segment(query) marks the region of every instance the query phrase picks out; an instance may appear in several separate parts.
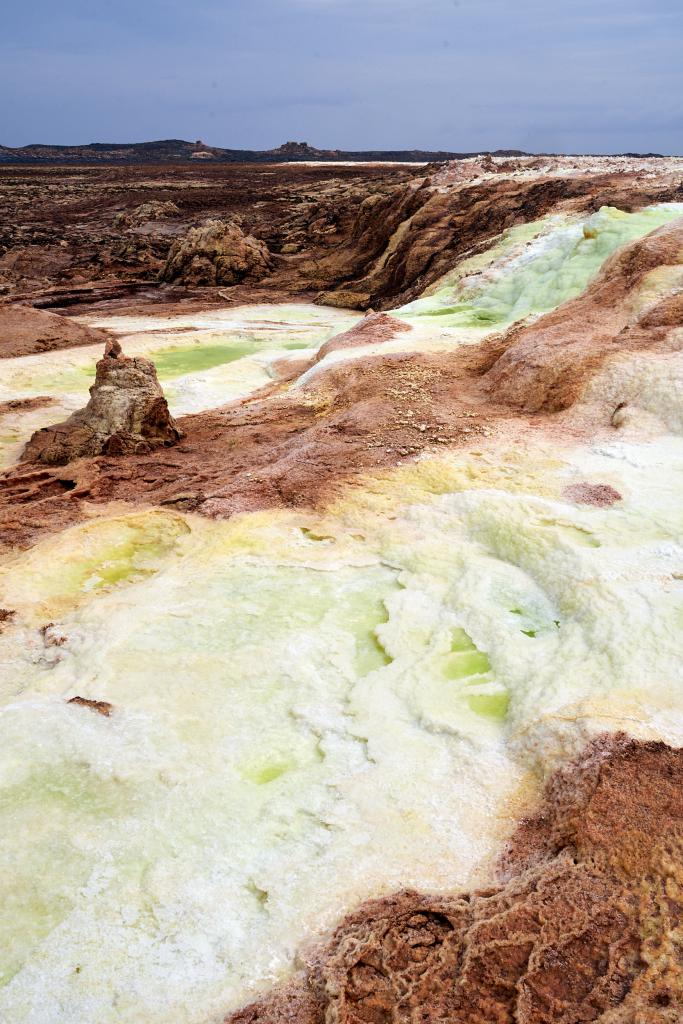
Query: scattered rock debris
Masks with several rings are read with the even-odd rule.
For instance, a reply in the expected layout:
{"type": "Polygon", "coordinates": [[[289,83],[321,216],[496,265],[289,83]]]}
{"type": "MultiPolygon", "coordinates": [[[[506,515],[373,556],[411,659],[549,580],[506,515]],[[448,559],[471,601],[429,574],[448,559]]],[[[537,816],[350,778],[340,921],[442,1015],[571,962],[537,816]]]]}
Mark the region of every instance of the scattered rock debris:
{"type": "Polygon", "coordinates": [[[112,703],[84,698],[80,696],[75,696],[67,701],[68,704],[76,704],[88,708],[105,717],[110,717],[113,707],[112,703]]]}

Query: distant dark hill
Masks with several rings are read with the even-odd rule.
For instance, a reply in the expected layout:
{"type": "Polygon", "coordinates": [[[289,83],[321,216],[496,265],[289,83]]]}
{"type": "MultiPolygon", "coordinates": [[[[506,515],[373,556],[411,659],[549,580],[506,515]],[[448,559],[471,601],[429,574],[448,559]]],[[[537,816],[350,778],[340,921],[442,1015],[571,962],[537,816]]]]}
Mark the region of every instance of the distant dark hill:
{"type": "MultiPolygon", "coordinates": [[[[288,142],[278,148],[264,151],[230,149],[208,146],[203,143],[172,139],[138,143],[95,143],[79,146],[65,146],[33,144],[17,148],[0,146],[0,163],[35,164],[134,164],[200,161],[227,163],[255,162],[260,163],[314,161],[349,161],[434,162],[471,157],[478,154],[419,150],[385,151],[376,150],[368,151],[321,150],[302,142],[288,142]]],[[[495,156],[526,156],[520,150],[499,150],[491,154],[495,156]]]]}

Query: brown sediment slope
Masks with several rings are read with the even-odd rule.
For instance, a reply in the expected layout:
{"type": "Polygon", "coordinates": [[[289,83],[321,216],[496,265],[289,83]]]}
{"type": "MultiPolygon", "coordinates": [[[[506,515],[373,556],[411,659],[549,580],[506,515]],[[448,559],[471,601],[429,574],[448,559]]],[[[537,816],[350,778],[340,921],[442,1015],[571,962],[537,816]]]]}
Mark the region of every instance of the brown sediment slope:
{"type": "Polygon", "coordinates": [[[367,904],[343,921],[325,946],[308,952],[297,982],[226,1019],[232,1024],[323,1024],[383,1024],[387,1022],[448,1022],[454,1024],[569,1024],[592,1021],[608,1024],[674,1024],[683,1016],[683,753],[660,743],[638,742],[620,734],[596,738],[577,761],[555,772],[536,815],[520,824],[499,867],[499,884],[489,889],[455,896],[433,896],[408,891],[367,904]]]}
{"type": "Polygon", "coordinates": [[[668,335],[683,324],[683,292],[679,289],[683,278],[683,217],[622,248],[607,260],[597,277],[579,297],[562,305],[533,324],[513,328],[501,341],[501,353],[487,374],[492,394],[498,400],[527,411],[556,411],[572,406],[588,381],[612,355],[637,351],[666,352],[668,335]],[[665,287],[647,294],[648,275],[658,272],[665,275],[668,270],[676,274],[664,279],[665,287]]]}
{"type": "Polygon", "coordinates": [[[35,309],[25,304],[0,304],[0,358],[10,358],[59,349],[92,344],[104,345],[108,336],[106,332],[88,327],[74,320],[43,310],[35,309]]]}
{"type": "Polygon", "coordinates": [[[181,501],[184,507],[215,517],[270,507],[312,507],[333,497],[339,485],[360,472],[393,466],[431,448],[467,444],[484,434],[509,411],[483,399],[479,367],[482,354],[465,352],[458,358],[407,352],[339,363],[311,378],[305,386],[274,385],[256,396],[223,408],[180,418],[177,423],[185,438],[174,448],[150,456],[80,459],[58,470],[23,462],[0,476],[0,537],[8,544],[24,543],[47,527],[53,529],[78,520],[83,513],[82,502],[119,500],[150,503],[181,501]]]}

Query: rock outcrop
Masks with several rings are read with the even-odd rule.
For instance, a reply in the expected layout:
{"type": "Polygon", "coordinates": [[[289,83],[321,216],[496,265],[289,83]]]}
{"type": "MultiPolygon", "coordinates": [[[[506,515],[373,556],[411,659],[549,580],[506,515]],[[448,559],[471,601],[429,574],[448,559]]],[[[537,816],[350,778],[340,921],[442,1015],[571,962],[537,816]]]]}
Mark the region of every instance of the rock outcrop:
{"type": "Polygon", "coordinates": [[[409,891],[366,904],[342,923],[324,948],[310,952],[298,982],[225,1019],[232,1024],[414,1024],[576,1024],[589,1021],[605,1024],[673,1024],[683,1019],[683,752],[659,743],[638,742],[620,734],[597,738],[579,760],[553,775],[538,815],[521,823],[500,866],[498,886],[471,894],[431,896],[409,891]]]}
{"type": "Polygon", "coordinates": [[[174,445],[181,436],[171,416],[152,362],[142,357],[130,358],[123,355],[119,342],[112,340],[107,343],[104,356],[97,364],[95,384],[90,388],[90,399],[87,406],[62,423],[42,429],[33,434],[24,451],[23,461],[59,466],[84,456],[133,454],[149,452],[155,447],[174,445]]]}
{"type": "Polygon", "coordinates": [[[155,200],[140,204],[131,210],[119,212],[114,218],[113,223],[115,227],[136,227],[151,222],[179,216],[180,211],[176,204],[171,201],[162,201],[155,200]]]}
{"type": "Polygon", "coordinates": [[[216,285],[234,285],[246,279],[257,281],[264,277],[271,268],[271,257],[265,243],[244,232],[237,219],[224,220],[210,220],[198,227],[192,229],[172,246],[166,263],[161,272],[161,280],[199,286],[216,285]]]}
{"type": "Polygon", "coordinates": [[[344,349],[382,344],[412,330],[411,326],[385,313],[374,313],[370,312],[350,329],[335,336],[321,346],[315,358],[314,362],[320,362],[332,352],[344,349]]]}

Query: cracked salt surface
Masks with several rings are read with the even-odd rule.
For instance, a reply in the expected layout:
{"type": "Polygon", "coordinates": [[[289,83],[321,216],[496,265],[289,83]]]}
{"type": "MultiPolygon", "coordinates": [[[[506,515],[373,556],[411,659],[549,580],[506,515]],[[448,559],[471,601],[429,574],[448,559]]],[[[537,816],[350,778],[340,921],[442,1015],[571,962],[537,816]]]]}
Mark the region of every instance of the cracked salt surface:
{"type": "Polygon", "coordinates": [[[0,640],[4,673],[0,691],[1,885],[5,913],[0,937],[0,1017],[13,1023],[203,1022],[247,1001],[291,971],[296,952],[360,901],[398,888],[455,889],[486,878],[486,868],[544,774],[595,731],[611,727],[683,743],[683,697],[679,639],[683,616],[683,440],[664,435],[646,445],[622,442],[557,455],[541,447],[427,459],[376,479],[320,519],[291,513],[254,513],[223,523],[155,511],[91,520],[16,556],[0,569],[1,602],[19,613],[0,640]],[[624,498],[607,509],[576,505],[561,498],[565,486],[578,481],[610,483],[624,498]],[[66,702],[75,695],[113,704],[110,718],[66,702]]]}

